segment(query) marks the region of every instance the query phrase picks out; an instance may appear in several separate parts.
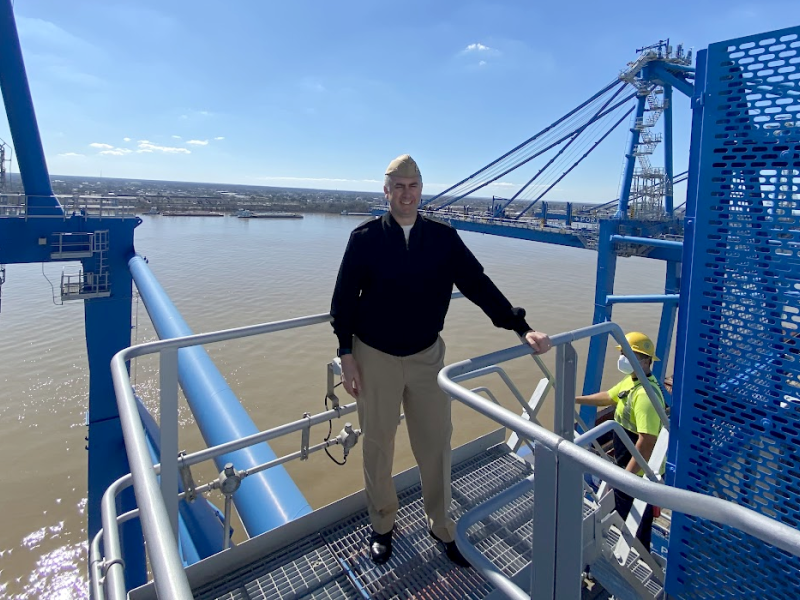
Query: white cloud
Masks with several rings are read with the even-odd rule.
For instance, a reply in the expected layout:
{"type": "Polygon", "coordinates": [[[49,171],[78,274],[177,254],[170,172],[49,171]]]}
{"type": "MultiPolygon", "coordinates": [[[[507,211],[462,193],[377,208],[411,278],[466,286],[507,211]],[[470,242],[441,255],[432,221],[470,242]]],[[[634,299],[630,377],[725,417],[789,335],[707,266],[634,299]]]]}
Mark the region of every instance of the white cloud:
{"type": "Polygon", "coordinates": [[[491,48],[480,43],[472,43],[465,48],[464,52],[483,51],[492,51],[491,48]]]}
{"type": "Polygon", "coordinates": [[[486,67],[489,63],[489,59],[496,59],[503,54],[498,50],[478,42],[467,45],[463,50],[460,51],[458,55],[465,58],[470,57],[473,59],[478,59],[478,62],[472,64],[472,68],[479,67],[477,68],[486,67]]]}
{"type": "Polygon", "coordinates": [[[186,112],[180,115],[179,119],[184,120],[200,118],[206,118],[213,117],[214,113],[210,111],[204,110],[197,110],[191,109],[186,112]]]}
{"type": "Polygon", "coordinates": [[[122,141],[126,142],[130,142],[132,138],[126,137],[122,139],[124,140],[122,141]]]}
{"type": "Polygon", "coordinates": [[[182,139],[182,137],[178,135],[172,135],[171,137],[174,139],[182,139]]]}
{"type": "Polygon", "coordinates": [[[205,146],[209,144],[209,140],[196,140],[192,139],[194,140],[189,140],[185,143],[189,144],[201,146],[205,146]]]}
{"type": "Polygon", "coordinates": [[[461,54],[467,54],[478,53],[482,55],[489,56],[498,56],[502,53],[498,50],[480,43],[473,43],[466,46],[461,52],[461,54]]]}
{"type": "Polygon", "coordinates": [[[119,156],[123,156],[132,152],[130,149],[117,148],[110,150],[105,150],[99,153],[101,155],[119,156]]]}
{"type": "Polygon", "coordinates": [[[219,141],[223,140],[226,138],[223,136],[217,136],[219,137],[215,137],[214,140],[219,141]]]}
{"type": "Polygon", "coordinates": [[[80,153],[70,152],[66,152],[68,153],[62,153],[57,155],[57,156],[66,158],[75,157],[85,157],[85,155],[80,153]]]}
{"type": "Polygon", "coordinates": [[[102,143],[98,143],[94,142],[96,143],[90,143],[89,146],[93,148],[104,149],[112,149],[115,147],[113,146],[108,144],[102,143]]]}
{"type": "Polygon", "coordinates": [[[191,154],[191,151],[185,148],[171,147],[157,145],[142,139],[139,143],[137,153],[148,153],[159,152],[171,154],[191,154]]]}

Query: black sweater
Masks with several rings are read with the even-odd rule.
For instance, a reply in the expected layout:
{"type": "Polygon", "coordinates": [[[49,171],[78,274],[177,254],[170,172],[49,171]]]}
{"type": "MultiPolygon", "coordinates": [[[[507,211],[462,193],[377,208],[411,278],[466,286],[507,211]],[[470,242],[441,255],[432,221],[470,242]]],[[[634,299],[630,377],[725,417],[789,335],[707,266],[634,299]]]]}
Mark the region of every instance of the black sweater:
{"type": "Polygon", "coordinates": [[[378,218],[363,223],[352,232],[340,268],[332,300],[333,329],[339,340],[339,349],[352,349],[353,334],[373,348],[395,356],[406,356],[422,351],[434,343],[443,327],[454,285],[489,316],[495,326],[511,330],[523,335],[531,329],[525,321],[525,310],[514,308],[484,272],[483,267],[466,246],[453,228],[446,224],[418,215],[407,242],[402,229],[390,214],[378,218]]]}

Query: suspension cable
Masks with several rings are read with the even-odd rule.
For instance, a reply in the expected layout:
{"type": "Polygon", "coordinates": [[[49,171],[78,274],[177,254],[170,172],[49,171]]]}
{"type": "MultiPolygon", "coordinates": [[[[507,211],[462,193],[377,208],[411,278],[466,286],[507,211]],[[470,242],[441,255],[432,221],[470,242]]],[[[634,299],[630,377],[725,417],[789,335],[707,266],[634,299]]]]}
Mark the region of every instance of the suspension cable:
{"type": "MultiPolygon", "coordinates": [[[[438,210],[454,203],[501,178],[516,169],[527,163],[551,149],[557,146],[577,133],[582,126],[571,131],[546,147],[542,150],[526,158],[517,162],[497,175],[476,185],[471,186],[446,202],[437,206],[434,210],[438,210]]],[[[633,92],[604,111],[597,117],[600,118],[614,112],[620,107],[636,96],[636,92],[633,92]]],[[[438,198],[441,198],[442,194],[427,201],[429,203],[438,198]]]]}
{"type": "Polygon", "coordinates": [[[500,162],[516,153],[572,117],[587,106],[593,103],[611,89],[620,83],[620,80],[615,79],[602,89],[587,100],[553,123],[493,161],[481,169],[428,200],[424,204],[430,203],[437,199],[446,195],[468,181],[483,173],[500,162]]]}

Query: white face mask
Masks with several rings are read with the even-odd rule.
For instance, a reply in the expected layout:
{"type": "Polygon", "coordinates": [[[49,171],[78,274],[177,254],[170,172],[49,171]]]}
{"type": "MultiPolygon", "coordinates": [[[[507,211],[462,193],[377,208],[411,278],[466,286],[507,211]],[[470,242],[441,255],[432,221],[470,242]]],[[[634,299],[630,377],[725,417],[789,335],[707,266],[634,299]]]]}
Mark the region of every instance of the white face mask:
{"type": "Polygon", "coordinates": [[[634,370],[631,364],[626,356],[620,355],[617,366],[618,370],[622,373],[627,375],[632,374],[634,370]]]}

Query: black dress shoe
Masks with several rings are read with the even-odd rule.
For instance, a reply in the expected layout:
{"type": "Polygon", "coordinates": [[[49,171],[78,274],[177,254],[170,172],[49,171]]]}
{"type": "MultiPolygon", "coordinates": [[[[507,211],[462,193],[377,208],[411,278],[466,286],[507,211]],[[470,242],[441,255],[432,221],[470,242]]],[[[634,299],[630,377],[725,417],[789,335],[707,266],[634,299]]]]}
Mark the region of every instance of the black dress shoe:
{"type": "Polygon", "coordinates": [[[449,542],[445,542],[440,539],[430,530],[429,531],[430,535],[440,544],[444,547],[444,551],[449,560],[458,566],[468,568],[472,566],[462,554],[454,541],[449,542]]]}
{"type": "Polygon", "coordinates": [[[392,538],[393,530],[391,530],[387,533],[383,534],[379,534],[373,530],[371,530],[369,541],[370,551],[370,556],[372,561],[377,564],[382,564],[388,561],[392,554],[392,538]]]}

